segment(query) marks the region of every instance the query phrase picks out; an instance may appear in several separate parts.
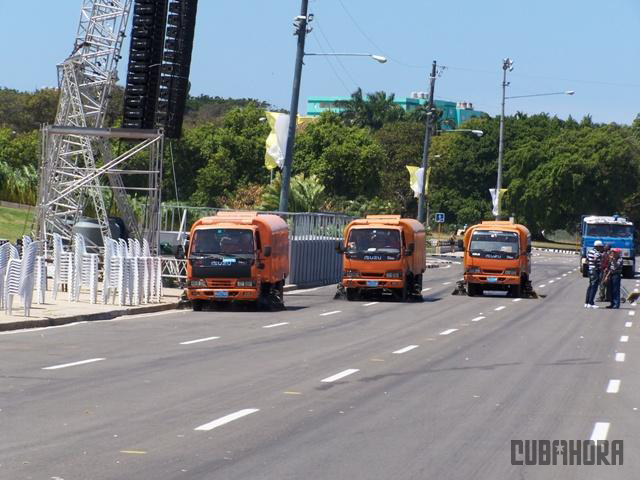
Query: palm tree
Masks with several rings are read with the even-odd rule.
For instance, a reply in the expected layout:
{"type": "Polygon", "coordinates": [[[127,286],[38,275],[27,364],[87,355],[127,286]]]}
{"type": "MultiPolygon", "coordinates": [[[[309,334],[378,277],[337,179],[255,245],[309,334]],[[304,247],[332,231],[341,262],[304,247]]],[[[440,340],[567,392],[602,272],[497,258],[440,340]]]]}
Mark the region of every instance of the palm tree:
{"type": "Polygon", "coordinates": [[[336,102],[335,105],[342,110],[340,116],[349,124],[364,127],[369,127],[375,130],[379,129],[386,123],[401,120],[405,117],[405,112],[403,108],[395,103],[395,94],[387,95],[385,91],[380,91],[367,94],[366,100],[363,96],[361,88],[358,88],[351,96],[350,100],[336,102]]]}
{"type": "MultiPolygon", "coordinates": [[[[321,210],[326,198],[324,186],[316,175],[311,175],[307,177],[303,174],[298,174],[291,178],[289,198],[288,211],[293,212],[309,212],[321,210]]],[[[262,196],[262,201],[259,210],[277,210],[279,205],[281,182],[281,178],[279,174],[274,180],[265,190],[262,196]]]]}

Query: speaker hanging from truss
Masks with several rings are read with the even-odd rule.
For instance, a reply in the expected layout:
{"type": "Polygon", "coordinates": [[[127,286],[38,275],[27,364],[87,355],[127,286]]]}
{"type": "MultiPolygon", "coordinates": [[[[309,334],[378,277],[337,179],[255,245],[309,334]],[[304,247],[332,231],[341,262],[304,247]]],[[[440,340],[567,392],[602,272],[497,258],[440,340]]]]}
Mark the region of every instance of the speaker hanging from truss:
{"type": "Polygon", "coordinates": [[[136,0],[135,4],[124,110],[123,127],[128,128],[162,128],[167,138],[180,138],[189,84],[189,77],[197,9],[197,0],[136,0]]]}

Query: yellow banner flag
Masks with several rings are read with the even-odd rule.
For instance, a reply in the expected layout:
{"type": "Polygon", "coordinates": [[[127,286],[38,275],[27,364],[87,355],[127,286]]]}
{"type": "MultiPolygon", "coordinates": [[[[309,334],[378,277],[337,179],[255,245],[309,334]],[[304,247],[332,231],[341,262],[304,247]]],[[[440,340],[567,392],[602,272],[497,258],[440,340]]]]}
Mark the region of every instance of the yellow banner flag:
{"type": "MultiPolygon", "coordinates": [[[[409,183],[410,181],[410,187],[414,193],[414,197],[419,197],[423,180],[423,170],[421,167],[413,166],[406,166],[410,176],[409,183]]],[[[424,190],[426,195],[428,194],[429,180],[430,175],[431,171],[431,167],[427,168],[427,173],[425,181],[425,186],[424,190]]]]}

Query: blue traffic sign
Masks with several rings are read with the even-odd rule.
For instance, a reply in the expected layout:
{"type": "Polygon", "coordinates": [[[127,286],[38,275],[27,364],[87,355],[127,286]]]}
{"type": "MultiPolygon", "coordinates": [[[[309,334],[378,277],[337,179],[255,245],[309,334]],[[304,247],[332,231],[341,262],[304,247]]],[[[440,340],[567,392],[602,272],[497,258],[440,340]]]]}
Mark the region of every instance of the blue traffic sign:
{"type": "Polygon", "coordinates": [[[445,213],[436,213],[435,215],[435,219],[436,223],[444,223],[445,221],[445,213]]]}

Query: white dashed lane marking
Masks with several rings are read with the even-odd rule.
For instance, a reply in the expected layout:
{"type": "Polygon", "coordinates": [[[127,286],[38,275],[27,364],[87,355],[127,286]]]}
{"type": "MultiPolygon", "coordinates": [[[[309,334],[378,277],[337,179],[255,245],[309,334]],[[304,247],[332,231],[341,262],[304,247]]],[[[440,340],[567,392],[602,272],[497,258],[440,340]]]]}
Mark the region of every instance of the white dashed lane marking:
{"type": "Polygon", "coordinates": [[[477,322],[486,318],[485,316],[479,316],[474,318],[470,321],[474,322],[477,322]]]}
{"type": "Polygon", "coordinates": [[[92,363],[105,360],[105,358],[92,358],[94,359],[89,359],[75,362],[45,367],[41,368],[44,370],[53,370],[76,366],[92,363]]]}
{"type": "Polygon", "coordinates": [[[615,361],[618,362],[624,362],[625,360],[626,354],[621,352],[617,352],[615,356],[615,361]]]}
{"type": "Polygon", "coordinates": [[[263,326],[262,328],[273,328],[286,325],[289,325],[289,322],[281,322],[279,323],[271,324],[263,326]]]}
{"type": "Polygon", "coordinates": [[[609,381],[606,392],[609,393],[618,393],[620,388],[621,382],[621,380],[617,379],[613,379],[609,381]]]}
{"type": "Polygon", "coordinates": [[[391,353],[396,354],[402,354],[410,351],[416,348],[418,348],[418,345],[409,345],[409,346],[402,348],[391,353]]]}
{"type": "Polygon", "coordinates": [[[505,306],[498,306],[500,307],[497,307],[493,310],[497,311],[500,311],[506,308],[505,306]]]}
{"type": "Polygon", "coordinates": [[[340,309],[339,310],[327,312],[320,314],[320,316],[327,316],[339,313],[341,313],[340,309]]]}
{"type": "Polygon", "coordinates": [[[321,382],[328,383],[330,383],[336,381],[352,374],[356,373],[360,370],[358,369],[348,369],[343,371],[329,377],[322,379],[321,382]]]}
{"type": "Polygon", "coordinates": [[[180,342],[180,345],[187,345],[199,343],[218,339],[221,337],[217,336],[212,336],[214,337],[209,337],[192,340],[183,342],[180,342]]]}
{"type": "Polygon", "coordinates": [[[459,330],[455,328],[451,328],[453,329],[448,329],[443,331],[438,334],[440,335],[448,335],[457,331],[459,330]]]}
{"type": "Polygon", "coordinates": [[[621,336],[619,341],[624,343],[628,342],[629,338],[628,336],[624,335],[622,336],[621,336]]]}
{"type": "Polygon", "coordinates": [[[213,421],[207,423],[195,428],[194,430],[199,431],[209,431],[226,424],[238,419],[254,413],[260,410],[252,407],[251,409],[244,409],[236,412],[217,419],[213,421]]]}

